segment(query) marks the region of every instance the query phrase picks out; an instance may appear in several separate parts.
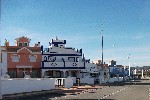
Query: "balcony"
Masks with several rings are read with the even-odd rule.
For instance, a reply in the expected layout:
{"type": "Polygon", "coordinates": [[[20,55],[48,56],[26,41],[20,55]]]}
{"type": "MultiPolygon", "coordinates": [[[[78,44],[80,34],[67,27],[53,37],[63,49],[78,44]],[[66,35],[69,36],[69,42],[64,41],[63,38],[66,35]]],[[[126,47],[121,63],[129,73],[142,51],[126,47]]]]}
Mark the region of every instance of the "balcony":
{"type": "Polygon", "coordinates": [[[42,68],[43,66],[43,68],[56,69],[54,68],[59,69],[57,68],[64,69],[81,69],[79,68],[84,69],[85,67],[84,66],[84,62],[42,62],[43,64],[42,68]]]}

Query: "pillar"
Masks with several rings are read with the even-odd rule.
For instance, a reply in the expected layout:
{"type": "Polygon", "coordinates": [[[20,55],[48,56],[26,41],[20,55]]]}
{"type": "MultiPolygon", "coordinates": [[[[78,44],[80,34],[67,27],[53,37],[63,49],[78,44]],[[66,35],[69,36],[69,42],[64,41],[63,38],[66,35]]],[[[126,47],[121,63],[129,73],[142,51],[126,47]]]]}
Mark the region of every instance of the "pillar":
{"type": "Polygon", "coordinates": [[[63,78],[67,77],[66,76],[66,70],[63,70],[63,78]]]}
{"type": "Polygon", "coordinates": [[[144,78],[143,72],[143,68],[142,71],[142,78],[144,78]]]}
{"type": "Polygon", "coordinates": [[[77,78],[81,77],[79,76],[80,72],[81,71],[77,71],[77,78]]]}
{"type": "Polygon", "coordinates": [[[30,68],[30,77],[32,77],[32,68],[30,68]]]}
{"type": "Polygon", "coordinates": [[[56,72],[57,71],[53,70],[53,77],[56,77],[56,72]]]}
{"type": "Polygon", "coordinates": [[[41,74],[42,78],[44,78],[45,74],[45,70],[43,68],[42,71],[42,76],[41,74]]]}
{"type": "Polygon", "coordinates": [[[71,71],[68,71],[69,76],[71,77],[71,71]]]}

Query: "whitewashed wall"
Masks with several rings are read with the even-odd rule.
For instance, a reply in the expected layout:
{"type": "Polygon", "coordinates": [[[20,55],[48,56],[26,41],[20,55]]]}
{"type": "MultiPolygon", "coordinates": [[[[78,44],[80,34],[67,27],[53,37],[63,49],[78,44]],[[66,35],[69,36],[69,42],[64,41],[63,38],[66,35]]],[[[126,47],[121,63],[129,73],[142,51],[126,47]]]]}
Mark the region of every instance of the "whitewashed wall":
{"type": "Polygon", "coordinates": [[[73,78],[73,83],[76,83],[76,77],[70,77],[73,78]]]}
{"type": "Polygon", "coordinates": [[[114,78],[109,78],[109,82],[115,82],[115,81],[117,82],[120,81],[118,82],[123,81],[123,77],[119,77],[119,79],[116,77],[112,77],[114,78]]]}
{"type": "MultiPolygon", "coordinates": [[[[65,78],[55,78],[55,85],[58,85],[58,80],[60,79],[61,81],[61,85],[64,85],[64,80],[65,78]]],[[[59,82],[59,84],[60,84],[60,83],[59,82]]]]}
{"type": "Polygon", "coordinates": [[[34,78],[30,79],[2,79],[1,83],[2,87],[1,85],[2,89],[2,95],[7,94],[21,93],[26,92],[38,91],[45,90],[50,90],[55,88],[55,81],[54,79],[44,78],[45,79],[41,78],[37,79],[38,78],[33,79],[34,78]]]}
{"type": "Polygon", "coordinates": [[[85,72],[88,72],[93,73],[98,72],[97,65],[92,63],[85,63],[86,69],[82,70],[85,72]]]}
{"type": "Polygon", "coordinates": [[[66,78],[64,84],[65,82],[64,86],[65,88],[69,88],[73,86],[73,78],[72,77],[70,78],[66,78]]]}
{"type": "Polygon", "coordinates": [[[2,63],[0,63],[0,66],[2,70],[2,75],[6,74],[7,70],[7,53],[6,52],[2,52],[2,63]]]}
{"type": "Polygon", "coordinates": [[[84,77],[86,78],[80,78],[80,83],[85,83],[90,84],[94,84],[94,78],[84,77]]]}
{"type": "Polygon", "coordinates": [[[67,78],[55,78],[55,85],[59,85],[60,85],[60,83],[58,84],[58,80],[61,80],[61,85],[62,85],[66,88],[69,88],[73,86],[73,77],[69,77],[67,78]]]}

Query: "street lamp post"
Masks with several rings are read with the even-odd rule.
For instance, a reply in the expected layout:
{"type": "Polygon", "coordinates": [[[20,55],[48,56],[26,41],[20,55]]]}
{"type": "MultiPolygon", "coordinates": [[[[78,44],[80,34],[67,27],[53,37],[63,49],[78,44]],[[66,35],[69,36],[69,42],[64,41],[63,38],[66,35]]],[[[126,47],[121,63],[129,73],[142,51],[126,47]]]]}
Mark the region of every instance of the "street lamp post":
{"type": "Polygon", "coordinates": [[[101,34],[102,36],[102,68],[103,66],[103,34],[101,34]]]}
{"type": "Polygon", "coordinates": [[[130,77],[130,73],[131,69],[130,66],[131,68],[130,63],[130,53],[128,57],[129,61],[129,79],[130,77]]]}
{"type": "Polygon", "coordinates": [[[129,78],[130,76],[131,70],[130,65],[130,61],[129,63],[129,78]]]}
{"type": "MultiPolygon", "coordinates": [[[[102,38],[101,43],[101,50],[102,48],[101,56],[102,62],[100,63],[101,67],[101,69],[99,67],[98,71],[99,69],[98,75],[99,79],[99,83],[101,83],[102,76],[100,75],[100,71],[102,68],[103,70],[103,29],[101,29],[101,34],[100,32],[101,36],[101,40],[102,38]]],[[[103,23],[102,26],[103,28],[103,23]]]]}

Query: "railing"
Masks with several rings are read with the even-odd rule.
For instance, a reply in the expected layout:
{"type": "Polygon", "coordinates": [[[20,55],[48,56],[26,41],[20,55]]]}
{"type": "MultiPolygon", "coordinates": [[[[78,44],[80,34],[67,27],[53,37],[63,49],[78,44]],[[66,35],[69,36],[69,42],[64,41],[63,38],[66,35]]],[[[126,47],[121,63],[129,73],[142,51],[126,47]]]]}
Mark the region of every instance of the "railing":
{"type": "Polygon", "coordinates": [[[84,62],[65,62],[65,67],[84,67],[84,62]]]}
{"type": "Polygon", "coordinates": [[[44,62],[44,67],[78,67],[76,68],[80,67],[84,67],[84,62],[44,62]]]}
{"type": "Polygon", "coordinates": [[[44,62],[44,67],[64,67],[64,62],[44,62]]]}

